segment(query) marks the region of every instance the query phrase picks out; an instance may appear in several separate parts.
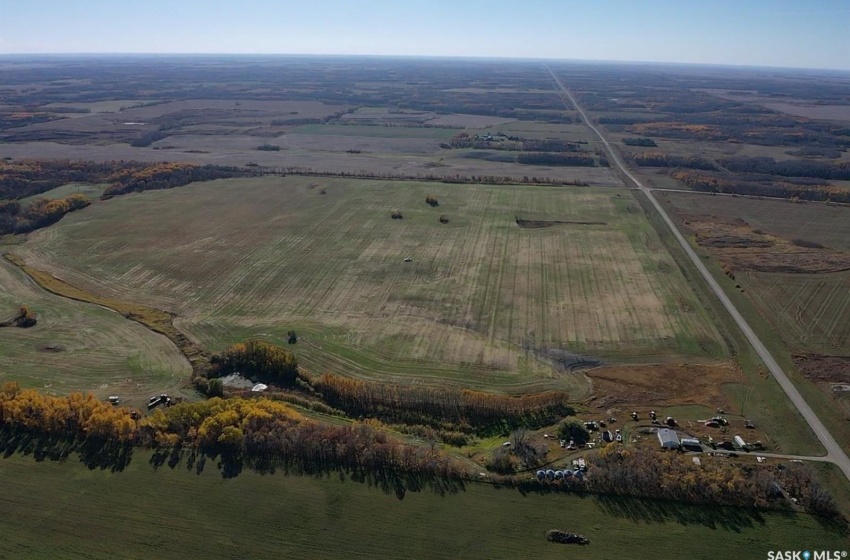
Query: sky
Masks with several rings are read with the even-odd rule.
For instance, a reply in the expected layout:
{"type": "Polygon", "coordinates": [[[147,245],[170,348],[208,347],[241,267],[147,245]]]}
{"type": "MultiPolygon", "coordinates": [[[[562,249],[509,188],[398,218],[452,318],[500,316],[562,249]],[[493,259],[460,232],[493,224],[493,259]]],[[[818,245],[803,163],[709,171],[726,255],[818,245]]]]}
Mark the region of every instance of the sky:
{"type": "Polygon", "coordinates": [[[0,54],[61,53],[176,53],[333,54],[500,57],[692,63],[850,70],[850,0],[487,0],[0,0],[0,54]]]}

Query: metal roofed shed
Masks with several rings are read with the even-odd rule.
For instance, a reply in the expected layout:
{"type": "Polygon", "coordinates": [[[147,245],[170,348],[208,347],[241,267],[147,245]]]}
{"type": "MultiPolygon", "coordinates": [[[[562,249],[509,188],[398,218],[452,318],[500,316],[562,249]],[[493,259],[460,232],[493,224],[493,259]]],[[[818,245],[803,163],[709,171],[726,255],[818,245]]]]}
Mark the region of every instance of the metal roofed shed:
{"type": "Polygon", "coordinates": [[[663,449],[678,449],[680,446],[680,441],[675,431],[667,428],[662,428],[658,430],[658,438],[663,449]]]}

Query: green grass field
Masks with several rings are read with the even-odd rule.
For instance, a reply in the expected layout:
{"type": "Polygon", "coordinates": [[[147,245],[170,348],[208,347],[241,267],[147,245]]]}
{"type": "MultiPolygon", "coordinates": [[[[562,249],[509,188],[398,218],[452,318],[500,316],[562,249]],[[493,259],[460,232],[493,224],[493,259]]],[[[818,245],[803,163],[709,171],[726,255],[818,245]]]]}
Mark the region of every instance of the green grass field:
{"type": "Polygon", "coordinates": [[[672,559],[765,558],[768,550],[845,549],[847,542],[838,530],[808,515],[783,513],[752,513],[737,509],[701,507],[627,499],[528,494],[473,484],[458,493],[441,496],[429,490],[408,494],[402,499],[365,484],[339,480],[338,475],[322,478],[246,473],[225,481],[209,460],[200,476],[181,463],[175,469],[149,466],[146,453],[137,452],[129,466],[121,473],[87,469],[72,457],[63,465],[15,455],[0,460],[0,479],[10,482],[0,494],[3,537],[0,541],[0,558],[98,559],[103,558],[283,558],[292,559],[347,558],[439,558],[454,559],[577,558],[594,559],[635,558],[672,559]],[[585,547],[546,543],[543,533],[552,527],[587,535],[592,543],[585,547]]]}
{"type": "Polygon", "coordinates": [[[51,190],[46,192],[20,199],[18,202],[22,205],[28,205],[39,198],[56,199],[65,197],[74,194],[83,194],[93,201],[100,197],[107,185],[100,185],[80,184],[72,183],[51,190]]]}
{"type": "Polygon", "coordinates": [[[169,340],[118,314],[98,306],[80,303],[47,293],[39,288],[18,269],[0,258],[0,312],[4,318],[13,314],[24,303],[36,314],[38,322],[34,327],[23,329],[12,327],[0,328],[0,382],[17,381],[23,386],[36,388],[55,394],[64,394],[75,391],[92,392],[102,398],[115,394],[124,398],[128,404],[139,406],[152,394],[166,392],[179,395],[187,382],[191,366],[169,340]]]}
{"type": "Polygon", "coordinates": [[[345,125],[310,124],[298,126],[291,130],[290,134],[328,135],[347,136],[355,136],[385,138],[429,138],[447,140],[459,132],[458,129],[417,127],[391,126],[345,125]]]}
{"type": "Polygon", "coordinates": [[[270,177],[261,179],[220,181],[118,198],[69,216],[55,226],[39,232],[14,250],[32,264],[91,291],[178,312],[180,324],[212,351],[250,335],[281,341],[290,328],[302,336],[295,352],[309,369],[342,371],[353,375],[457,381],[469,386],[515,390],[559,386],[581,396],[588,387],[582,376],[560,374],[539,355],[547,349],[566,349],[626,362],[724,357],[718,334],[629,191],[572,188],[457,186],[428,183],[270,177]],[[536,229],[519,228],[514,221],[517,214],[525,219],[600,222],[605,225],[562,224],[536,229]],[[424,204],[428,193],[440,199],[439,209],[424,204]],[[401,209],[405,219],[391,220],[392,209],[401,209]],[[449,216],[448,225],[437,221],[441,213],[449,216]]]}

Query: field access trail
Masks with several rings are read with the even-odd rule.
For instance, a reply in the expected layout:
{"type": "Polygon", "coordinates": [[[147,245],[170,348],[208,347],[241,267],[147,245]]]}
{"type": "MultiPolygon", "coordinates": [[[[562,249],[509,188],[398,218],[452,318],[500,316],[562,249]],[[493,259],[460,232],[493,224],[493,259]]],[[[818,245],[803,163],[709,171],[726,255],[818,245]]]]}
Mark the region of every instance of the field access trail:
{"type": "Polygon", "coordinates": [[[566,96],[581,116],[583,121],[601,141],[612,162],[639,190],[643,192],[676,238],[685,252],[749,341],[771,373],[816,435],[826,451],[823,460],[833,463],[839,467],[847,478],[850,479],[850,459],[833,437],[794,385],[708,270],[688,242],[650,190],[630,172],[622,159],[605,138],[598,128],[594,126],[574,97],[564,86],[552,70],[547,66],[548,71],[558,87],[566,96]]]}

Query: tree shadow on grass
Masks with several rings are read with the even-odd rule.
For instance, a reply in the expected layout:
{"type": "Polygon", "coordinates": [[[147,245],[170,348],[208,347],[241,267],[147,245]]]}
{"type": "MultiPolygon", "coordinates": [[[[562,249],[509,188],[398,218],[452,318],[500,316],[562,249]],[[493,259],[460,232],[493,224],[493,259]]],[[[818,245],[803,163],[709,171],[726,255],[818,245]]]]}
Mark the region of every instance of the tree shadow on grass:
{"type": "Polygon", "coordinates": [[[109,470],[113,472],[121,472],[132,461],[133,445],[126,443],[103,441],[92,438],[82,439],[52,434],[46,434],[21,430],[5,430],[0,430],[0,451],[5,459],[15,454],[23,456],[31,456],[38,462],[44,461],[63,462],[73,455],[77,455],[80,461],[90,469],[109,470]]]}
{"type": "Polygon", "coordinates": [[[393,471],[374,472],[325,464],[304,464],[295,460],[276,457],[264,457],[248,461],[239,453],[217,452],[192,448],[165,448],[155,450],[148,463],[156,469],[166,465],[173,470],[182,464],[187,470],[194,471],[200,476],[210,461],[225,479],[236,478],[246,470],[262,475],[305,476],[324,478],[337,475],[341,481],[348,481],[365,484],[401,499],[409,492],[430,491],[441,496],[458,493],[465,490],[465,484],[463,480],[445,478],[421,473],[400,473],[393,471]]]}

